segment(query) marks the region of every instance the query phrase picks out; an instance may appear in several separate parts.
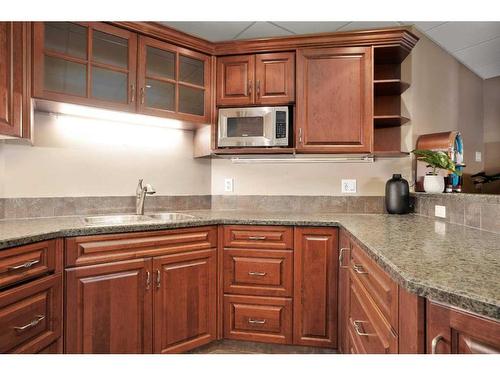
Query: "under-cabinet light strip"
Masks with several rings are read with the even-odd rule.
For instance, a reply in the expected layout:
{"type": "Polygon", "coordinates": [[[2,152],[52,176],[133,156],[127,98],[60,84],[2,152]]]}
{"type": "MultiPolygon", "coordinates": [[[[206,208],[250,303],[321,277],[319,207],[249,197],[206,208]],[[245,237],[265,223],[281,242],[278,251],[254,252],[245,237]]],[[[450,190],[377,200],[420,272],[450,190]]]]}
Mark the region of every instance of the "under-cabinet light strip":
{"type": "Polygon", "coordinates": [[[359,157],[335,157],[313,158],[309,157],[303,158],[242,158],[238,157],[234,158],[230,158],[233,164],[284,164],[309,163],[374,163],[374,156],[361,156],[359,157]]]}

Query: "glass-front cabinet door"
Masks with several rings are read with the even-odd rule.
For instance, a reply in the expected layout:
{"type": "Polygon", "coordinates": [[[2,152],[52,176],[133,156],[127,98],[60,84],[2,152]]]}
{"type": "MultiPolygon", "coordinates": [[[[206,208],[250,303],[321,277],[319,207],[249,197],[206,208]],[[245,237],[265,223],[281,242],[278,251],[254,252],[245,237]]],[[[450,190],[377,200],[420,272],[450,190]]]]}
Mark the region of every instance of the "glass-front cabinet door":
{"type": "Polygon", "coordinates": [[[146,114],[167,117],[173,117],[182,120],[200,122],[209,122],[210,104],[210,57],[206,55],[172,45],[161,41],[146,37],[139,37],[139,46],[138,89],[139,87],[138,105],[139,111],[146,114]]]}
{"type": "Polygon", "coordinates": [[[39,98],[81,104],[87,104],[114,109],[135,111],[136,105],[136,76],[137,34],[107,24],[95,22],[40,22],[34,24],[34,96],[39,98]]]}

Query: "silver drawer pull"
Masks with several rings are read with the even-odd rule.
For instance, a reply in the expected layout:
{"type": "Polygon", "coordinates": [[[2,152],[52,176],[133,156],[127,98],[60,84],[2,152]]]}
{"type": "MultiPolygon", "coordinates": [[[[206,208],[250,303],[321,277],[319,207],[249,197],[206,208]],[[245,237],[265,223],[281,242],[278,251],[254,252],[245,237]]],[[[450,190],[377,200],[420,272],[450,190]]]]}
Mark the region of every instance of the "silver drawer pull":
{"type": "Polygon", "coordinates": [[[264,276],[268,273],[264,272],[261,272],[252,271],[248,272],[248,275],[255,276],[264,276]]]}
{"type": "Polygon", "coordinates": [[[253,324],[265,324],[267,320],[263,319],[262,320],[249,318],[248,321],[248,323],[253,324]]]}
{"type": "Polygon", "coordinates": [[[32,267],[34,265],[40,263],[40,260],[31,260],[19,265],[15,266],[8,267],[8,270],[13,270],[28,269],[32,267]]]}
{"type": "Polygon", "coordinates": [[[266,236],[249,236],[248,239],[251,240],[266,240],[266,236]]]}
{"type": "Polygon", "coordinates": [[[437,354],[437,347],[438,343],[442,340],[444,340],[444,337],[440,335],[439,335],[435,337],[434,338],[431,343],[431,353],[433,354],[437,354]]]}
{"type": "Polygon", "coordinates": [[[355,272],[359,274],[368,274],[368,272],[363,269],[365,268],[361,265],[352,264],[354,265],[352,267],[355,272]]]}
{"type": "Polygon", "coordinates": [[[364,323],[369,323],[365,321],[354,320],[356,321],[353,321],[353,326],[357,335],[360,336],[373,336],[373,334],[366,333],[362,331],[361,324],[364,323]]]}
{"type": "Polygon", "coordinates": [[[36,315],[34,319],[29,323],[23,326],[22,326],[13,327],[16,331],[21,332],[27,331],[26,330],[37,326],[41,321],[45,319],[45,316],[43,315],[36,315]]]}

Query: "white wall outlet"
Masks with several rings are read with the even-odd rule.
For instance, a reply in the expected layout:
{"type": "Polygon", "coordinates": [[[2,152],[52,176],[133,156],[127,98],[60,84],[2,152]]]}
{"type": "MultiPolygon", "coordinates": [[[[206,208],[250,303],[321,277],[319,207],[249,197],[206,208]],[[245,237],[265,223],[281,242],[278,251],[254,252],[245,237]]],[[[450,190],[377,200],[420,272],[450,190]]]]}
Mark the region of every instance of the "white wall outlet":
{"type": "Polygon", "coordinates": [[[344,193],[356,193],[357,189],[356,184],[356,180],[354,179],[342,179],[341,182],[341,192],[344,193]]]}
{"type": "Polygon", "coordinates": [[[438,217],[442,218],[446,218],[446,206],[436,205],[435,206],[435,216],[438,217]]]}
{"type": "Polygon", "coordinates": [[[475,161],[477,162],[481,162],[482,160],[482,153],[480,151],[476,151],[475,154],[475,161]]]}
{"type": "Polygon", "coordinates": [[[232,178],[225,178],[224,181],[224,191],[227,192],[233,192],[234,190],[234,179],[232,178]]]}

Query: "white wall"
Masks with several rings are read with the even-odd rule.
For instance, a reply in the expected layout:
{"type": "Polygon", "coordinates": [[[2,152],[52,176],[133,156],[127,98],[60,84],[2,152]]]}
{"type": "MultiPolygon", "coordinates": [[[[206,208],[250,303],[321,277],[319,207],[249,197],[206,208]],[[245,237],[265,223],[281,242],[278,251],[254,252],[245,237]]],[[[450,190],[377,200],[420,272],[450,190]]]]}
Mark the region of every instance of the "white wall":
{"type": "Polygon", "coordinates": [[[46,197],[69,196],[128,196],[134,194],[138,178],[143,178],[155,187],[158,195],[201,195],[210,194],[210,160],[193,159],[193,132],[167,128],[100,121],[62,115],[56,117],[43,113],[35,113],[35,143],[33,147],[24,145],[0,144],[0,197],[46,197]]]}

